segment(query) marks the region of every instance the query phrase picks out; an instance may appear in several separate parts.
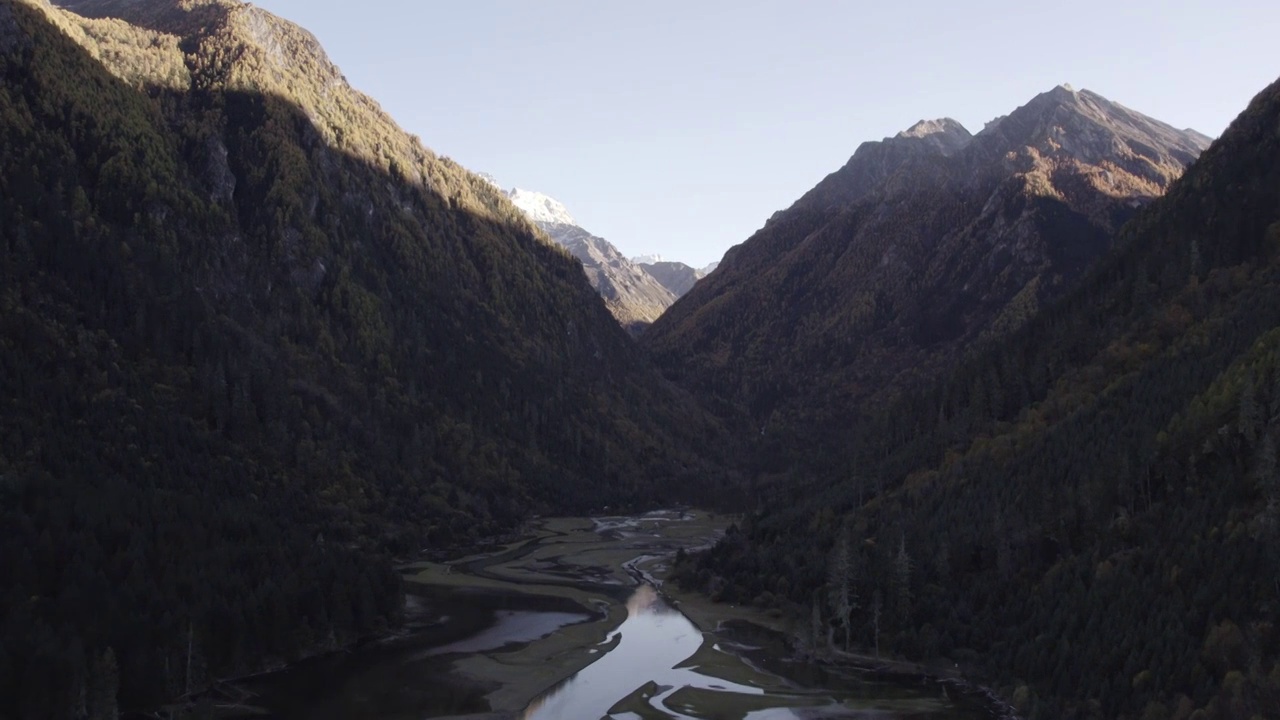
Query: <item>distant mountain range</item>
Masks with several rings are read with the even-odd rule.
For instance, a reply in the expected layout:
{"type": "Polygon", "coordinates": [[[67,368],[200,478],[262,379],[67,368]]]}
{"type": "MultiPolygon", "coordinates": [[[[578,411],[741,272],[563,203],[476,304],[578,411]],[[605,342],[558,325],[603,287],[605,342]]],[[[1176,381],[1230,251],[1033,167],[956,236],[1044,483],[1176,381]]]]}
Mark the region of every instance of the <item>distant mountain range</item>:
{"type": "Polygon", "coordinates": [[[619,323],[632,332],[638,333],[659,317],[674,301],[689,290],[708,270],[700,271],[682,263],[661,261],[659,256],[645,256],[628,259],[611,243],[581,227],[561,202],[543,193],[516,188],[508,190],[502,188],[497,179],[490,175],[482,174],[483,178],[498,188],[554,241],[566,249],[581,262],[588,279],[619,323]]]}
{"type": "MultiPolygon", "coordinates": [[[[561,202],[542,193],[517,188],[503,191],[519,209],[554,241],[566,249],[581,262],[588,279],[618,322],[632,333],[638,333],[659,317],[675,299],[674,295],[645,270],[629,260],[614,246],[603,238],[592,234],[580,226],[561,202]]],[[[489,181],[497,185],[492,176],[485,176],[489,181]]]]}
{"type": "Polygon", "coordinates": [[[699,277],[707,275],[719,265],[719,261],[715,261],[707,265],[700,268],[695,268],[685,263],[669,260],[660,254],[647,254],[631,257],[632,262],[643,265],[651,265],[663,263],[675,263],[689,267],[699,274],[699,277]]]}
{"type": "Polygon", "coordinates": [[[641,263],[640,267],[656,279],[677,298],[681,297],[691,289],[697,281],[704,277],[705,273],[684,263],[667,261],[660,261],[648,263],[641,263]]]}

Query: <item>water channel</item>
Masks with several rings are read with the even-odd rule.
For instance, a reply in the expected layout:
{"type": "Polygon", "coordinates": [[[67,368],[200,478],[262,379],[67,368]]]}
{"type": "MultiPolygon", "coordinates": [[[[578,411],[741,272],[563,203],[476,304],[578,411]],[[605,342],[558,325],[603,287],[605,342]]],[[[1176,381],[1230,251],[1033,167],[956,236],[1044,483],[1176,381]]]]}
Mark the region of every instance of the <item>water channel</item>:
{"type": "Polygon", "coordinates": [[[967,720],[986,717],[979,702],[950,700],[936,683],[875,681],[855,671],[794,661],[782,634],[748,623],[752,611],[704,607],[692,615],[706,631],[675,607],[659,586],[676,547],[692,548],[713,541],[724,524],[700,513],[661,513],[635,518],[547,520],[531,537],[487,553],[447,563],[419,563],[404,569],[411,588],[403,634],[347,652],[314,659],[238,685],[241,697],[221,705],[219,716],[325,720],[343,718],[522,718],[526,720],[647,720],[651,718],[774,720],[797,718],[919,718],[967,720]]]}

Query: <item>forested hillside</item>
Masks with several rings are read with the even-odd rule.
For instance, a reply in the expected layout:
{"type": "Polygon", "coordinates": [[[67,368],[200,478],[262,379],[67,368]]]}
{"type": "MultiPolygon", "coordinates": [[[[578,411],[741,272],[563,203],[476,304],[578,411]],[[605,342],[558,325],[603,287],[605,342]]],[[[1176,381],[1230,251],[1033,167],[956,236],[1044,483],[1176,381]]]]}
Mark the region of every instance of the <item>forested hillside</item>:
{"type": "Polygon", "coordinates": [[[730,601],[785,605],[815,620],[814,635],[832,629],[837,642],[918,659],[946,658],[996,686],[1030,718],[1268,718],[1280,716],[1280,482],[1276,459],[1280,412],[1280,88],[1268,87],[1171,189],[1125,225],[1113,250],[1070,293],[1011,335],[975,354],[952,375],[848,429],[837,472],[797,472],[791,481],[758,486],[758,508],[740,532],[680,570],[685,580],[730,601]]]}
{"type": "Polygon", "coordinates": [[[1091,92],[1062,86],[1041,94],[973,135],[953,119],[923,121],[889,139],[861,144],[850,160],[726,255],[720,267],[678,301],[641,338],[665,373],[706,398],[744,405],[764,443],[758,454],[763,471],[784,472],[789,463],[823,459],[845,442],[845,429],[863,413],[950,372],[974,344],[1014,331],[1073,285],[1083,271],[1110,249],[1117,230],[1140,207],[1161,195],[1208,143],[1202,135],[1168,126],[1091,92]]]}
{"type": "Polygon", "coordinates": [[[345,82],[309,34],[254,7],[231,0],[64,3],[99,19],[87,19],[36,0],[0,4],[0,527],[0,717],[114,717],[115,707],[147,708],[227,676],[351,642],[397,621],[402,597],[388,558],[508,529],[531,513],[646,503],[721,489],[728,478],[716,469],[733,450],[719,425],[645,364],[568,255],[552,244],[489,184],[424,148],[345,82]]]}

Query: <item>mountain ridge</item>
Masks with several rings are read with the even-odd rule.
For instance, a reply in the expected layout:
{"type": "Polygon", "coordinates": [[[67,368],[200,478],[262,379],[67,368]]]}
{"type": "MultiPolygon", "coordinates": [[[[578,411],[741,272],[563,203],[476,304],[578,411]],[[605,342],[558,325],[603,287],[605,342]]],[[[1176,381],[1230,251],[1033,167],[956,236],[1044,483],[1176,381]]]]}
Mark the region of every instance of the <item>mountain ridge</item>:
{"type": "Polygon", "coordinates": [[[1280,93],[1279,80],[1265,89],[1164,194],[1143,207],[1121,228],[1113,249],[1086,270],[1077,283],[1020,327],[978,348],[949,374],[918,386],[843,432],[843,449],[796,437],[811,452],[839,452],[843,458],[824,467],[800,464],[755,478],[757,510],[743,521],[744,532],[679,571],[685,582],[717,594],[725,601],[766,604],[779,595],[797,617],[817,617],[808,641],[820,649],[824,630],[850,631],[859,646],[948,663],[994,686],[1021,717],[1106,718],[1269,718],[1280,705],[1280,639],[1275,631],[1277,575],[1280,570],[1280,489],[1275,458],[1280,421],[1280,93]],[[833,599],[843,592],[859,606],[842,610],[833,599]],[[839,561],[856,569],[842,576],[832,570],[839,561]]]}
{"type": "Polygon", "coordinates": [[[673,296],[677,299],[687,293],[697,281],[707,274],[703,271],[692,267],[682,262],[666,261],[660,261],[638,264],[648,273],[671,292],[673,296]]]}
{"type": "MultiPolygon", "coordinates": [[[[729,250],[718,272],[698,284],[649,329],[642,341],[670,377],[722,400],[742,398],[756,421],[810,415],[806,406],[838,411],[882,398],[954,364],[968,343],[1016,328],[1053,298],[1109,247],[1114,232],[1140,206],[1159,196],[1203,144],[1202,136],[1188,135],[1091,93],[1058,87],[1040,95],[974,136],[954,121],[921,122],[896,136],[861,144],[847,163],[770,220],[747,241],[729,250]]],[[[819,423],[844,421],[823,411],[819,423]]]]}
{"type": "Polygon", "coordinates": [[[536,223],[545,224],[579,225],[561,202],[542,193],[514,188],[506,194],[517,207],[524,212],[526,216],[536,223]]]}
{"type": "Polygon", "coordinates": [[[620,325],[634,335],[641,332],[664,312],[676,298],[670,289],[646,271],[643,266],[630,260],[608,241],[587,231],[578,224],[563,203],[543,193],[515,188],[505,191],[492,176],[484,175],[485,179],[502,193],[554,242],[580,261],[586,277],[620,325]]]}
{"type": "Polygon", "coordinates": [[[732,439],[688,396],[650,368],[571,259],[488,182],[426,149],[344,80],[308,32],[239,2],[69,2],[85,12],[141,18],[145,28],[116,18],[88,18],[37,0],[0,4],[0,283],[0,523],[0,716],[99,717],[156,707],[208,682],[346,646],[394,627],[402,614],[402,587],[391,560],[510,529],[530,513],[640,506],[718,484],[728,464],[711,458],[732,439]]]}

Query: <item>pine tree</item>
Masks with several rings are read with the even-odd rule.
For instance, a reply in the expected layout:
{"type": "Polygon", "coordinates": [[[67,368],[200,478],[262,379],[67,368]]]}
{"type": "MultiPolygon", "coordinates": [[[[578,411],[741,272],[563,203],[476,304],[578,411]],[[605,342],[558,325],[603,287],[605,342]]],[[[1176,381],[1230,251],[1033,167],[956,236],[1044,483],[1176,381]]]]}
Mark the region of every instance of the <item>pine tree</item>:
{"type": "Polygon", "coordinates": [[[118,716],[117,696],[119,685],[119,670],[115,654],[111,648],[107,648],[93,664],[90,680],[90,691],[88,706],[90,720],[117,720],[118,716]]]}
{"type": "Polygon", "coordinates": [[[821,604],[817,596],[815,596],[812,603],[810,628],[811,646],[815,654],[823,641],[823,622],[821,608],[821,604]]]}
{"type": "MultiPolygon", "coordinates": [[[[1265,506],[1261,519],[1261,537],[1265,547],[1265,554],[1271,558],[1273,566],[1280,565],[1280,479],[1277,475],[1277,461],[1274,434],[1267,432],[1255,457],[1253,477],[1264,500],[1265,506]]],[[[1280,577],[1275,577],[1275,584],[1280,595],[1280,577]]]]}
{"type": "Polygon", "coordinates": [[[202,687],[206,679],[206,671],[204,655],[199,644],[196,640],[194,628],[194,623],[189,621],[186,642],[185,671],[185,685],[184,694],[188,695],[202,687]]]}
{"type": "Polygon", "coordinates": [[[871,622],[874,640],[875,656],[878,660],[880,656],[880,623],[882,608],[882,600],[880,591],[877,587],[873,595],[871,615],[871,622]]]}
{"type": "Polygon", "coordinates": [[[1251,377],[1246,380],[1240,396],[1239,411],[1239,431],[1250,444],[1256,441],[1260,424],[1261,414],[1257,401],[1254,379],[1251,377]]]}
{"type": "Polygon", "coordinates": [[[1266,433],[1255,457],[1254,472],[1254,477],[1261,491],[1267,499],[1269,504],[1274,502],[1277,488],[1276,473],[1276,464],[1277,460],[1275,443],[1273,434],[1266,433]]]}
{"type": "Polygon", "coordinates": [[[907,628],[907,624],[910,620],[912,596],[910,584],[912,567],[912,560],[905,547],[905,535],[901,535],[899,549],[894,559],[893,568],[893,600],[900,631],[907,628]]]}
{"type": "Polygon", "coordinates": [[[1270,421],[1280,420],[1280,372],[1274,372],[1273,377],[1271,391],[1268,407],[1270,421]]]}
{"type": "Polygon", "coordinates": [[[829,604],[834,618],[841,627],[844,635],[844,649],[848,649],[850,641],[850,617],[856,606],[856,597],[853,585],[853,562],[849,536],[849,529],[846,524],[841,530],[829,558],[827,587],[829,604]]]}

